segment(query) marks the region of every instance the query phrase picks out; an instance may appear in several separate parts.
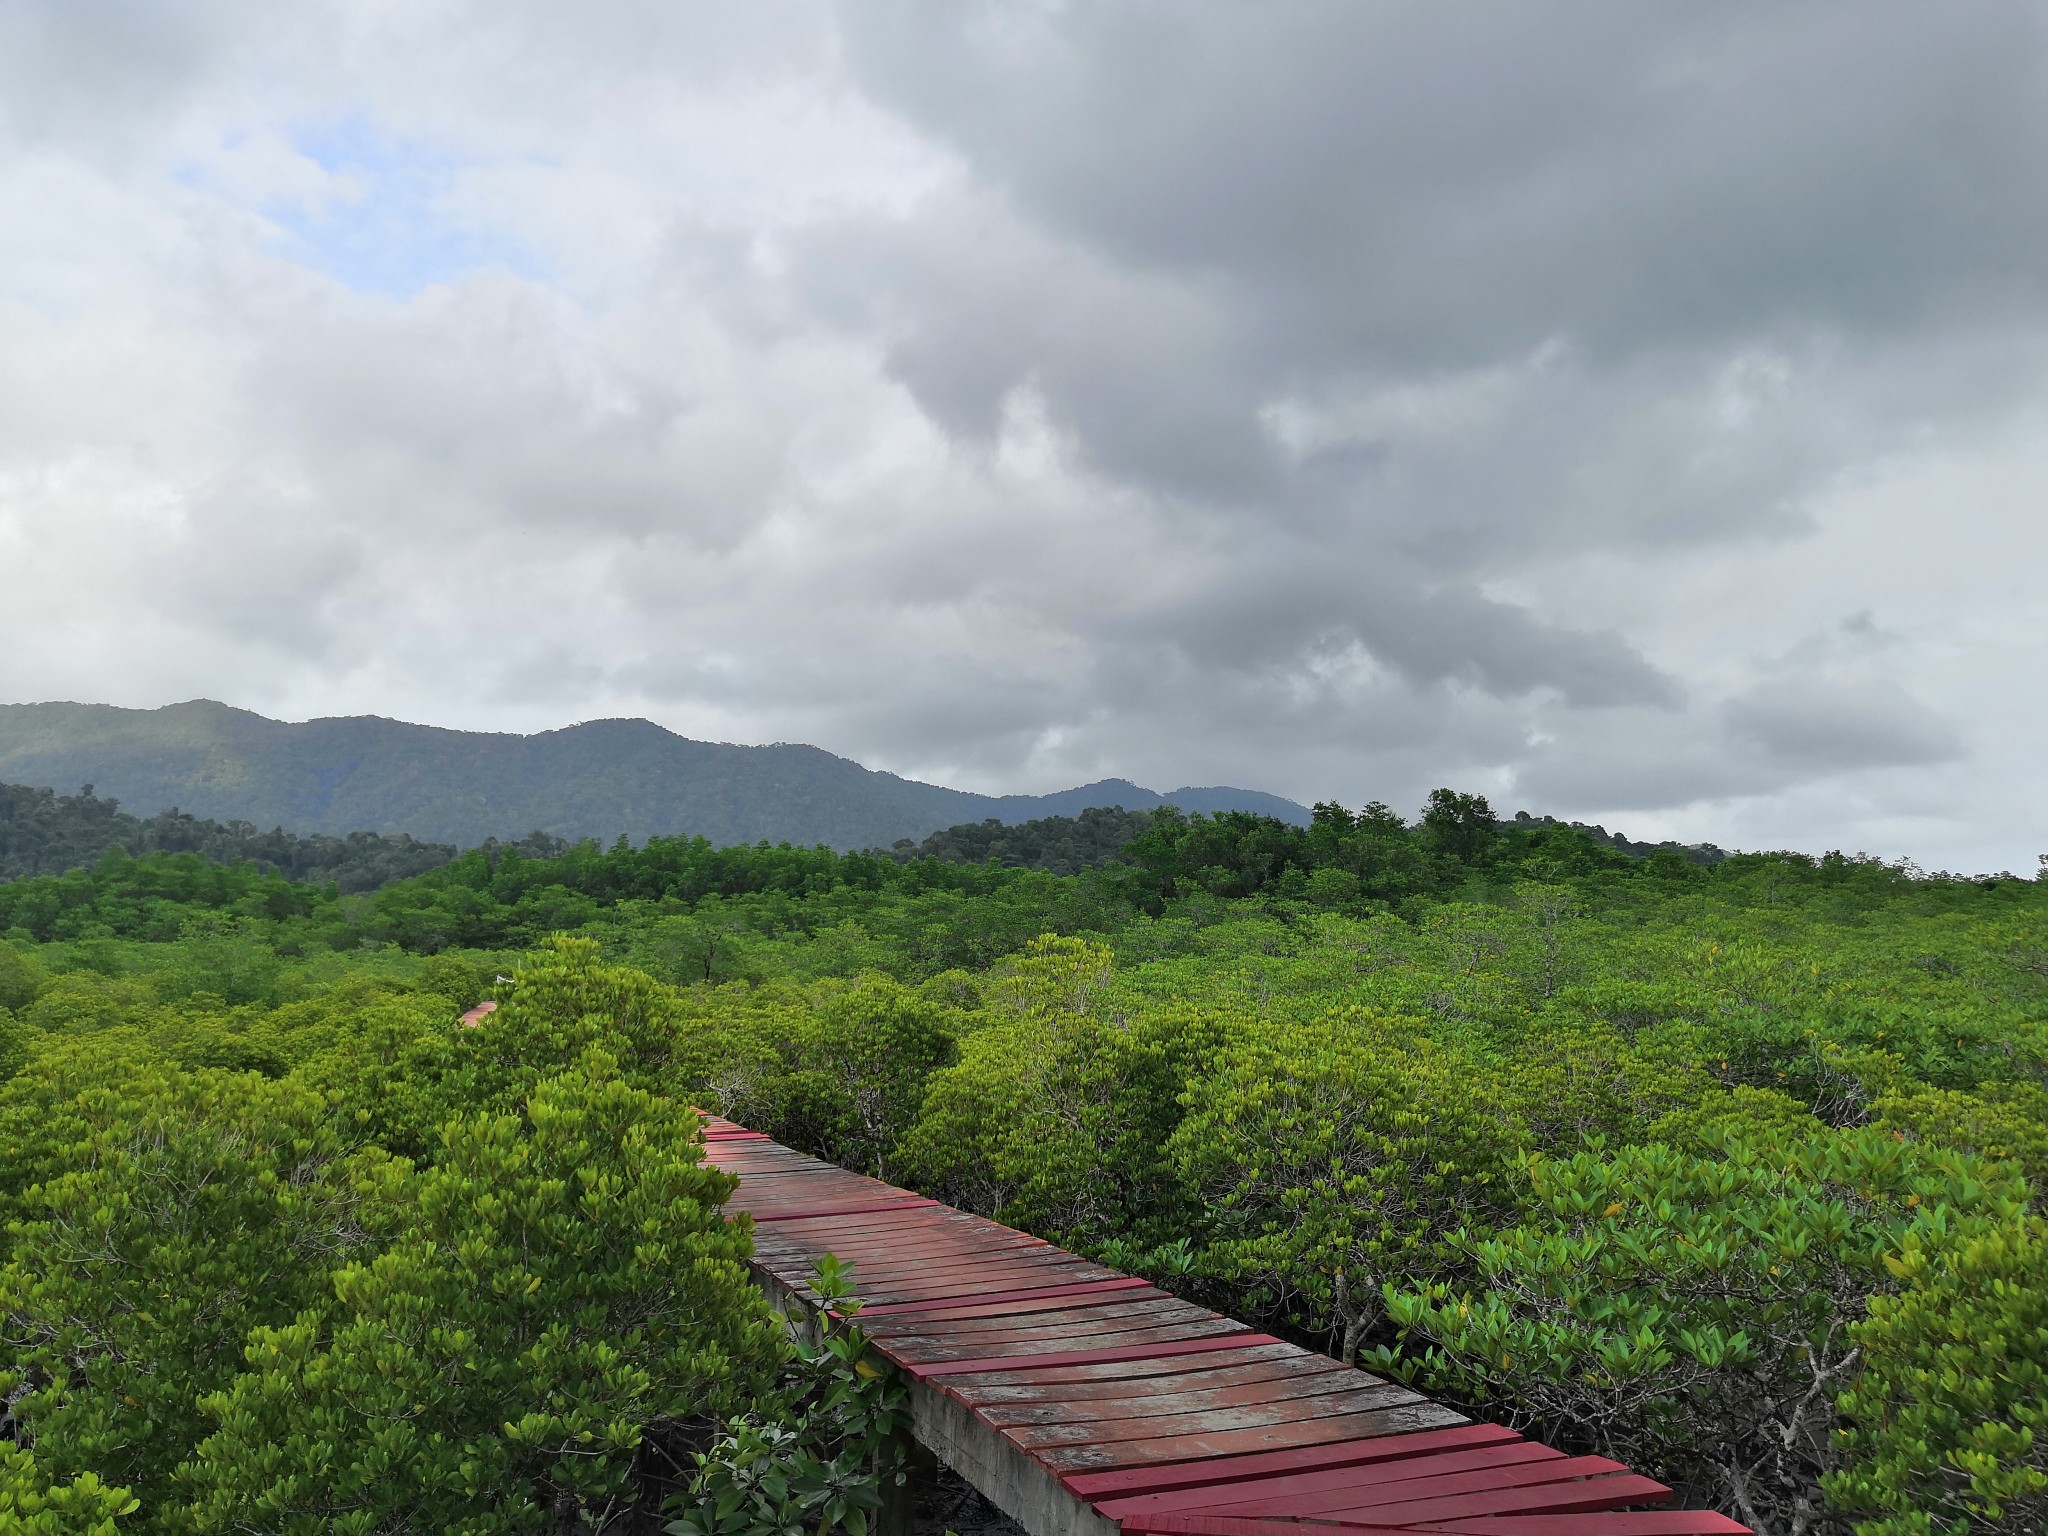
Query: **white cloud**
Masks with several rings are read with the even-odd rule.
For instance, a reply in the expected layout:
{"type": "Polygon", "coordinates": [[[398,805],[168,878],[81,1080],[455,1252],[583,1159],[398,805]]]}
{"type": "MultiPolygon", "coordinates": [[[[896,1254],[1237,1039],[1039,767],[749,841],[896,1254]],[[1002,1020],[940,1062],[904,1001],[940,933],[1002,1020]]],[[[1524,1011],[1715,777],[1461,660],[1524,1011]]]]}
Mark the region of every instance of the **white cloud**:
{"type": "Polygon", "coordinates": [[[2016,4],[1952,15],[1810,3],[1690,15],[1587,3],[1475,30],[1434,6],[1126,9],[787,4],[725,10],[198,5],[176,11],[16,6],[0,48],[0,694],[152,704],[203,693],[283,715],[365,711],[512,730],[633,712],[699,736],[801,740],[976,789],[1045,789],[1109,774],[1411,805],[1442,781],[1648,833],[1914,854],[1925,864],[2030,867],[2048,816],[2030,797],[2042,754],[2044,385],[2042,21],[2016,4]]]}

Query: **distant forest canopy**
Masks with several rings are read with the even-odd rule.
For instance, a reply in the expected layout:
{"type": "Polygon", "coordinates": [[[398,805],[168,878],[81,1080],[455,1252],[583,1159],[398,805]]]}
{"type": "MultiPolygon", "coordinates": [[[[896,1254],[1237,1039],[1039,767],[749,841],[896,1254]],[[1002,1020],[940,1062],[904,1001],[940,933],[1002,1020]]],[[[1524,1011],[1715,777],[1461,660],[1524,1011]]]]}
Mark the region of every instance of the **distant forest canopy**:
{"type": "MultiPolygon", "coordinates": [[[[995,819],[948,828],[919,842],[903,838],[885,853],[899,863],[925,858],[1043,870],[1057,874],[1076,874],[1115,861],[1163,816],[1178,840],[1188,837],[1196,823],[1211,821],[1234,830],[1227,835],[1239,843],[1254,824],[1278,852],[1283,864],[1292,862],[1306,874],[1329,860],[1334,843],[1356,833],[1362,822],[1390,826],[1395,813],[1376,802],[1354,817],[1332,803],[1316,805],[1309,827],[1298,827],[1270,818],[1219,812],[1214,818],[1180,816],[1178,809],[1129,811],[1120,805],[1088,809],[1076,817],[1054,816],[1011,825],[995,819]]],[[[1640,859],[1661,852],[1703,864],[1717,863],[1729,855],[1714,844],[1684,845],[1671,841],[1644,843],[1593,825],[1520,811],[1507,826],[1518,832],[1537,833],[1556,826],[1583,832],[1592,843],[1640,859]]]]}
{"type": "MultiPolygon", "coordinates": [[[[1076,875],[1114,862],[1145,867],[1162,898],[1192,884],[1222,895],[1254,894],[1271,886],[1293,895],[1295,882],[1332,868],[1325,887],[1346,890],[1345,874],[1358,878],[1360,895],[1388,901],[1438,888],[1414,855],[1424,848],[1443,849],[1443,805],[1462,806],[1485,819],[1491,839],[1537,839],[1562,826],[1593,845],[1638,860],[1657,853],[1707,865],[1729,856],[1712,845],[1647,844],[1581,824],[1523,813],[1497,826],[1484,799],[1445,790],[1413,829],[1377,802],[1354,816],[1335,804],[1317,805],[1309,828],[1243,812],[1186,815],[1177,807],[1132,811],[1117,805],[1008,825],[994,818],[944,829],[916,844],[909,839],[869,853],[899,865],[925,859],[1076,875]]],[[[175,809],[138,819],[87,785],[75,796],[27,786],[0,785],[0,882],[63,874],[93,866],[115,849],[130,859],[190,853],[216,865],[250,864],[261,875],[309,885],[332,885],[342,895],[367,893],[447,866],[462,853],[455,845],[361,831],[338,837],[259,830],[248,822],[201,819],[175,809]]],[[[492,869],[502,852],[526,861],[558,859],[572,849],[568,841],[537,830],[513,842],[487,839],[477,850],[492,869]]],[[[656,838],[642,847],[686,841],[656,838]]]]}
{"type": "Polygon", "coordinates": [[[1728,857],[1727,851],[1712,843],[1682,844],[1669,840],[1652,843],[1635,840],[1619,833],[1610,833],[1603,826],[1574,821],[1568,823],[1549,816],[1535,816],[1525,810],[1515,813],[1514,822],[1518,825],[1550,826],[1566,825],[1585,832],[1595,842],[1636,857],[1645,857],[1660,850],[1671,851],[1699,863],[1714,863],[1728,857]]]}
{"type": "MultiPolygon", "coordinates": [[[[1272,899],[1355,916],[1389,913],[1413,920],[1428,902],[1492,898],[1530,881],[1664,897],[1687,890],[1744,905],[1891,899],[1926,879],[1910,866],[1859,856],[1749,853],[1644,845],[1549,818],[1497,819],[1484,796],[1437,789],[1413,824],[1377,801],[1356,812],[1320,803],[1306,829],[1252,813],[1187,814],[1172,806],[1135,814],[1115,809],[1003,828],[986,822],[949,830],[919,848],[847,853],[764,843],[719,847],[703,837],[568,844],[545,833],[462,851],[370,834],[314,840],[173,816],[136,821],[97,797],[47,797],[40,790],[0,795],[0,805],[30,808],[29,825],[62,828],[74,820],[137,831],[138,858],[123,838],[107,838],[91,861],[57,874],[0,882],[0,933],[39,943],[111,939],[171,942],[204,910],[227,922],[281,922],[280,954],[391,944],[414,953],[525,946],[629,908],[760,900],[770,911],[803,900],[813,922],[841,902],[866,911],[878,896],[912,909],[926,897],[979,902],[982,918],[947,964],[984,965],[1042,931],[1098,930],[1195,900],[1272,899]],[[389,879],[411,857],[434,867],[389,879]],[[1066,915],[1049,923],[1047,902],[1066,915]]],[[[3,847],[30,847],[10,821],[3,847]]],[[[74,830],[73,854],[91,841],[74,830]]]]}
{"type": "Polygon", "coordinates": [[[1086,808],[1076,816],[1045,817],[1010,825],[994,818],[944,829],[918,842],[899,839],[886,855],[899,863],[922,859],[1034,869],[1066,876],[1106,865],[1153,823],[1151,811],[1132,811],[1120,806],[1086,808]]]}

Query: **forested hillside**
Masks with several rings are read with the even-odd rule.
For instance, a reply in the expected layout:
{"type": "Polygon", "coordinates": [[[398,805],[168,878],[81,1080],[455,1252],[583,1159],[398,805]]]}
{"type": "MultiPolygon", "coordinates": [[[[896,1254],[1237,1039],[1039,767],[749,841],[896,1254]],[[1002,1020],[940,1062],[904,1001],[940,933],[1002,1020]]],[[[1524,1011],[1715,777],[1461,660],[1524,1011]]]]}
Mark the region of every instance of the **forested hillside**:
{"type": "Polygon", "coordinates": [[[1497,819],[1481,797],[1439,791],[1418,816],[1319,805],[1310,826],[1162,810],[1135,824],[1098,816],[1038,829],[1030,847],[970,826],[923,852],[715,846],[703,838],[561,852],[483,848],[371,894],[352,895],[188,853],[158,853],[0,886],[0,1334],[0,1507],[44,1511],[51,1531],[434,1530],[657,1529],[664,1517],[735,1535],[817,1525],[802,1497],[872,1502],[879,1399],[856,1368],[791,1359],[742,1279],[746,1234],[717,1216],[724,1185],[696,1163],[688,1104],[703,1104],[808,1150],[992,1215],[1572,1448],[1609,1453],[1770,1534],[2038,1533],[2048,1509],[2048,881],[1938,878],[1863,858],[1618,847],[1586,828],[1497,819]],[[717,1496],[742,1486],[760,1500],[719,1525],[717,1496]],[[502,1006],[474,1030],[455,1015],[485,995],[502,1006]]]}
{"type": "MultiPolygon", "coordinates": [[[[123,812],[115,799],[98,797],[89,784],[76,795],[59,795],[50,790],[0,783],[0,881],[63,873],[93,863],[116,846],[132,856],[160,853],[195,853],[217,864],[250,861],[289,880],[331,882],[342,892],[370,891],[447,863],[459,851],[451,844],[420,843],[408,836],[353,832],[344,837],[299,836],[276,829],[261,833],[249,822],[220,823],[172,810],[144,819],[123,812]]],[[[563,851],[543,838],[534,852],[563,851]]]]}
{"type": "Polygon", "coordinates": [[[66,791],[87,783],[144,815],[175,807],[195,816],[335,837],[363,831],[469,846],[539,830],[568,839],[690,835],[725,844],[784,841],[846,849],[881,846],[990,816],[1006,823],[1115,805],[1135,810],[1172,802],[1190,811],[1246,810],[1306,822],[1307,810],[1277,796],[1229,788],[1185,788],[1165,795],[1116,779],[1040,796],[985,796],[908,780],[802,745],[741,746],[688,740],[645,720],[601,720],[528,736],[448,730],[369,716],[283,723],[205,699],[150,711],[67,703],[0,705],[0,780],[66,791]]]}

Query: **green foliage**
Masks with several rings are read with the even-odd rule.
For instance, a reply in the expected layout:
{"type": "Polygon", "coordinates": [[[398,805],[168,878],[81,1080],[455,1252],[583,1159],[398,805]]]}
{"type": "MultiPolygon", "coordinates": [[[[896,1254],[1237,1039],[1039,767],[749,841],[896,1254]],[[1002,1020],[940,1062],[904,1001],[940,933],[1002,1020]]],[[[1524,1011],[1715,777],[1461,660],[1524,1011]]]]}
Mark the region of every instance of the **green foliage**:
{"type": "Polygon", "coordinates": [[[1855,1329],[1868,1297],[1896,1288],[1892,1261],[1909,1242],[1937,1242],[1984,1219],[2010,1219],[2025,1193],[2009,1172],[1916,1147],[1870,1130],[1763,1148],[1733,1141],[1708,1158],[1658,1145],[1527,1161],[1532,1217],[1497,1236],[1460,1238],[1477,1271],[1473,1284],[1391,1285],[1387,1299],[1393,1321],[1428,1348],[1418,1355],[1381,1350],[1379,1366],[1528,1416],[1684,1485],[1704,1489],[1761,1532],[1809,1530],[1821,1520],[1820,1483],[1838,1464],[1836,1398],[1853,1385],[1861,1356],[1855,1329]]]}
{"type": "Polygon", "coordinates": [[[1379,1320],[1381,1288],[1395,1280],[1430,1280],[1456,1265],[1455,1235],[1490,1226],[1512,1211],[1503,1178],[1516,1151],[1516,1128],[1489,1099],[1484,1075],[1475,1066],[1382,1015],[1351,1011],[1236,1042],[1189,1087],[1183,1099],[1189,1110],[1171,1148],[1191,1192],[1207,1207],[1206,1268],[1249,1289],[1248,1299],[1311,1332],[1338,1339],[1337,1357],[1352,1361],[1367,1330],[1379,1320]]]}
{"type": "Polygon", "coordinates": [[[16,1074],[30,1055],[29,1031],[8,1011],[0,1007],[0,1084],[4,1084],[16,1074]]]}
{"type": "Polygon", "coordinates": [[[1308,1342],[1370,1359],[1574,1446],[1605,1449],[1771,1531],[2028,1531],[2040,1525],[2041,1219],[2048,1156],[2048,882],[1936,877],[1866,859],[1655,848],[1441,794],[1414,824],[1384,806],[1318,806],[1310,826],[1160,810],[1105,864],[1125,823],[968,830],[931,858],[658,839],[641,848],[494,843],[373,894],[350,894],[175,852],[0,887],[0,1319],[14,1415],[0,1421],[5,1495],[49,1529],[526,1529],[553,1519],[643,1523],[695,1451],[698,1498],[672,1515],[724,1533],[864,1522],[886,1475],[859,1427],[884,1391],[826,1340],[792,1355],[738,1275],[746,1238],[717,1215],[725,1184],[694,1161],[692,1104],[733,1116],[799,1147],[1007,1220],[1308,1342]],[[472,1029],[456,1017],[487,995],[501,1005],[472,1029]]]}
{"type": "Polygon", "coordinates": [[[883,977],[869,977],[841,991],[828,994],[802,1019],[779,1090],[774,1122],[778,1134],[819,1151],[837,1163],[887,1179],[894,1150],[918,1118],[929,1076],[953,1060],[961,1027],[958,1012],[883,977]]]}
{"type": "Polygon", "coordinates": [[[992,818],[945,829],[917,842],[901,838],[887,853],[898,864],[922,859],[1037,869],[1071,876],[1106,864],[1149,827],[1153,812],[1127,811],[1119,807],[1089,807],[1074,817],[1055,816],[1008,824],[992,818]]]}
{"type": "Polygon", "coordinates": [[[1197,1065],[1241,1025],[1235,1015],[1177,1006],[1128,1015],[1114,989],[1111,954],[1082,940],[1045,938],[992,976],[987,992],[990,1018],[961,1041],[959,1063],[933,1076],[920,1117],[902,1144],[901,1164],[910,1176],[956,1203],[1090,1248],[1110,1239],[1168,1241],[1185,1214],[1167,1148],[1181,1117],[1180,1094],[1197,1065]]]}
{"type": "Polygon", "coordinates": [[[1877,1516],[1857,1524],[1858,1536],[1933,1536],[1938,1533],[2039,1531],[2048,1525],[2048,1231],[2038,1219],[1999,1223],[1947,1241],[1936,1231],[1915,1231],[1887,1266],[1904,1284],[1903,1292],[1873,1298],[1869,1317],[1852,1330],[1867,1359],[1861,1378],[1840,1402],[1849,1425],[1840,1441],[1846,1466],[1827,1477],[1827,1493],[1843,1509],[1877,1516]]]}
{"type": "Polygon", "coordinates": [[[32,1454],[7,1441],[0,1439],[0,1532],[7,1536],[117,1536],[119,1519],[136,1511],[140,1503],[125,1488],[109,1488],[92,1472],[83,1473],[66,1483],[53,1485],[39,1468],[32,1454]]]}
{"type": "Polygon", "coordinates": [[[287,1322],[319,1289],[323,1260],[359,1242],[356,1159],[329,1123],[325,1101],[294,1087],[240,1074],[175,1072],[135,1077],[101,1090],[70,1129],[80,1139],[36,1151],[62,1172],[25,1188],[9,1262],[0,1272],[0,1337],[7,1349],[0,1385],[49,1475],[71,1479],[89,1470],[150,1497],[201,1437],[197,1400],[233,1378],[250,1328],[287,1322]]]}
{"type": "Polygon", "coordinates": [[[26,952],[0,940],[0,1007],[18,1013],[32,1004],[47,978],[43,967],[32,952],[26,952]]]}
{"type": "Polygon", "coordinates": [[[679,1504],[680,1516],[665,1527],[670,1536],[803,1536],[832,1530],[865,1536],[889,1486],[901,1487],[909,1476],[904,1447],[910,1417],[905,1389],[854,1321],[859,1309],[846,1266],[827,1253],[811,1279],[811,1298],[819,1306],[815,1342],[797,1337],[772,1418],[746,1417],[733,1421],[709,1450],[695,1455],[696,1473],[679,1504]]]}
{"type": "Polygon", "coordinates": [[[601,1530],[639,1502],[636,1461],[645,1437],[683,1418],[735,1413],[760,1391],[778,1356],[781,1331],[746,1275],[747,1239],[717,1212],[734,1181],[700,1165],[695,1118],[687,1109],[630,1086],[604,1052],[592,1048],[575,1068],[537,1084],[521,1114],[472,1114],[446,1126],[439,1162],[417,1173],[400,1164],[384,1169],[373,1199],[398,1236],[380,1252],[335,1271],[330,1301],[251,1334],[247,1371],[199,1404],[218,1426],[181,1477],[192,1492],[188,1526],[201,1532],[246,1530],[252,1518],[285,1532],[381,1531],[403,1516],[432,1528],[480,1533],[546,1530],[564,1508],[601,1530]]]}

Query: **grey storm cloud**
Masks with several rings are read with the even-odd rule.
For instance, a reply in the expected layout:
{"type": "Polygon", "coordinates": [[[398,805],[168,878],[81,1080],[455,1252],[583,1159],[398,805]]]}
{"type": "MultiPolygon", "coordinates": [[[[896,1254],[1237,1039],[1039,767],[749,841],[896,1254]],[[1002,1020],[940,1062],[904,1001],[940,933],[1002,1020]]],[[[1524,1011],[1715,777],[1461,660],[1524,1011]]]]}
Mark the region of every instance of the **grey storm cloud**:
{"type": "Polygon", "coordinates": [[[1962,747],[1955,728],[1896,688],[1880,685],[1848,690],[1781,684],[1760,688],[1727,703],[1726,720],[1739,741],[1754,745],[1775,760],[1794,770],[1920,765],[1948,761],[1961,755],[1962,747]]]}
{"type": "Polygon", "coordinates": [[[201,693],[285,715],[370,711],[503,729],[638,712],[700,737],[808,740],[886,768],[993,790],[1045,789],[1111,774],[1411,806],[1439,782],[1659,835],[1910,852],[1934,862],[2025,865],[2048,820],[2023,792],[2048,740],[2023,699],[2045,659],[2040,496],[2048,475],[2048,21],[2037,6],[1748,1],[1705,8],[1424,4],[860,0],[720,8],[202,3],[176,8],[28,0],[0,16],[0,543],[0,694],[153,704],[201,693]]]}

